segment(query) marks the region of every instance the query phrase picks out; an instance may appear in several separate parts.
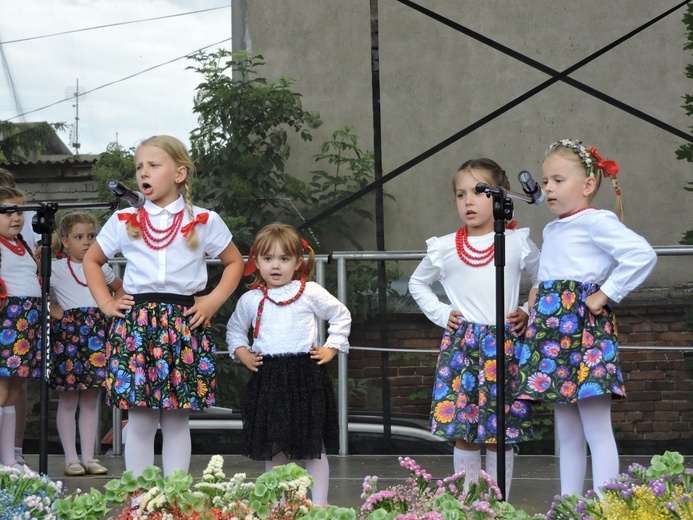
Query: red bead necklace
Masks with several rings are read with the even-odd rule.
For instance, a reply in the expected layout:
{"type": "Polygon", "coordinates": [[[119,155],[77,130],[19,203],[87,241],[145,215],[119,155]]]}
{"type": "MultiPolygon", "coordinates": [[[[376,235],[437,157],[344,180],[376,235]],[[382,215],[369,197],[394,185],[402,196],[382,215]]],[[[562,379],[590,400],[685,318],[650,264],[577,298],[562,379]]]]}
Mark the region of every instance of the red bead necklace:
{"type": "Polygon", "coordinates": [[[88,287],[87,283],[81,281],[77,276],[72,267],[70,257],[68,254],[67,259],[67,263],[68,269],[76,283],[81,286],[84,287],[88,287]]]}
{"type": "Polygon", "coordinates": [[[25,255],[27,251],[23,243],[19,240],[15,240],[11,242],[3,237],[0,236],[0,242],[7,248],[16,255],[21,256],[25,255]]]}
{"type": "Polygon", "coordinates": [[[258,305],[254,329],[254,338],[257,338],[259,334],[260,324],[261,319],[264,309],[264,305],[267,300],[278,306],[286,306],[296,301],[303,293],[306,286],[306,282],[305,278],[300,278],[300,287],[297,293],[292,297],[286,300],[277,302],[270,297],[269,298],[267,286],[264,282],[258,287],[261,289],[263,296],[258,305]]]}
{"type": "Polygon", "coordinates": [[[140,227],[144,241],[151,249],[158,250],[162,249],[171,244],[180,229],[183,217],[183,212],[182,210],[174,215],[172,223],[169,227],[162,229],[155,228],[150,220],[147,211],[142,208],[139,212],[139,217],[140,227]]]}
{"type": "Polygon", "coordinates": [[[473,247],[468,240],[468,236],[467,225],[458,229],[455,240],[458,255],[464,263],[472,267],[480,267],[489,264],[494,257],[494,244],[492,244],[487,248],[480,250],[473,247]]]}
{"type": "Polygon", "coordinates": [[[562,219],[567,218],[574,215],[586,210],[591,209],[598,209],[595,207],[590,206],[582,208],[563,214],[559,215],[559,219],[562,219]]]}

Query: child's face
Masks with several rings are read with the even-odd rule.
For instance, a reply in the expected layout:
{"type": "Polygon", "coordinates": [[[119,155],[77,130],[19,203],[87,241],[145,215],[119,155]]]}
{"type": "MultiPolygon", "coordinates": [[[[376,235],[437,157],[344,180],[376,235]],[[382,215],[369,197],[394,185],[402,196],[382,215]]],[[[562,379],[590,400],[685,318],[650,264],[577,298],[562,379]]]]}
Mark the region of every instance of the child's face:
{"type": "MultiPolygon", "coordinates": [[[[23,212],[8,213],[0,213],[0,236],[9,240],[13,240],[20,234],[24,224],[24,217],[23,212]]],[[[1,204],[18,205],[24,204],[24,200],[20,198],[13,198],[4,201],[0,201],[1,204]]]]}
{"type": "Polygon", "coordinates": [[[270,251],[263,255],[256,255],[256,262],[262,278],[266,283],[268,288],[277,288],[285,285],[292,281],[295,272],[302,263],[302,257],[301,259],[285,254],[281,247],[276,243],[270,251]]]}
{"type": "Polygon", "coordinates": [[[85,223],[75,223],[72,227],[67,237],[62,237],[62,243],[65,249],[69,251],[71,259],[80,262],[82,261],[87,251],[94,241],[96,236],[96,233],[93,224],[85,223]]]}
{"type": "Polygon", "coordinates": [[[546,194],[546,202],[550,210],[555,214],[564,215],[588,206],[596,186],[596,180],[592,177],[587,177],[582,169],[577,163],[557,154],[552,154],[546,158],[542,166],[542,180],[546,194]]]}
{"type": "Polygon", "coordinates": [[[467,226],[468,232],[470,236],[486,234],[493,231],[493,202],[491,197],[487,197],[486,193],[476,193],[476,185],[479,183],[488,183],[482,172],[475,170],[468,170],[460,173],[457,177],[455,185],[455,197],[457,210],[460,217],[467,226]]]}
{"type": "Polygon", "coordinates": [[[179,186],[187,176],[187,169],[183,166],[178,166],[164,150],[156,146],[147,146],[143,145],[138,148],[135,155],[136,175],[139,189],[146,198],[162,208],[176,200],[179,195],[179,186]]]}

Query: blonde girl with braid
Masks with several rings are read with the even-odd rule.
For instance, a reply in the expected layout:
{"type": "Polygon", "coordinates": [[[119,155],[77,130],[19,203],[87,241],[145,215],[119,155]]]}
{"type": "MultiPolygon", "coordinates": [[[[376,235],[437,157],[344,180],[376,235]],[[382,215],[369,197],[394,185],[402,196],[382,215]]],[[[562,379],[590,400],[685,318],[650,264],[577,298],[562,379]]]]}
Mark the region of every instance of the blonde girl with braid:
{"type": "Polygon", "coordinates": [[[114,319],[106,346],[109,361],[106,391],[109,404],[128,411],[128,433],[125,449],[125,465],[137,476],[154,463],[154,439],[159,423],[163,434],[162,458],[164,475],[170,475],[176,468],[188,472],[191,450],[188,419],[190,410],[201,410],[216,403],[215,350],[209,326],[212,316],[234,291],[242,276],[244,264],[241,254],[232,241],[232,235],[218,213],[192,205],[190,185],[196,169],[184,145],[174,137],[162,135],[149,138],[140,143],[135,152],[136,181],[146,200],[142,208],[127,208],[116,212],[105,224],[82,262],[89,287],[100,309],[114,319]],[[101,266],[120,253],[127,261],[123,282],[124,295],[115,299],[108,289],[101,266]],[[220,281],[207,295],[201,295],[207,284],[207,258],[219,258],[224,267],[220,281]]]}
{"type": "MultiPolygon", "coordinates": [[[[23,211],[0,213],[0,425],[0,463],[4,466],[15,466],[19,463],[15,454],[16,406],[22,395],[22,387],[28,377],[41,377],[41,347],[40,343],[41,313],[41,291],[36,263],[32,251],[21,235],[24,222],[23,211]]],[[[21,205],[25,203],[24,194],[16,188],[8,186],[0,186],[0,204],[21,205]]]]}
{"type": "Polygon", "coordinates": [[[545,225],[538,273],[539,283],[529,318],[525,341],[526,352],[520,352],[521,359],[518,390],[522,400],[553,403],[560,455],[561,493],[582,495],[586,468],[586,444],[590,448],[594,489],[600,494],[600,487],[619,474],[619,460],[611,422],[611,400],[625,398],[625,389],[619,361],[616,322],[608,300],[619,302],[646,279],[656,263],[656,254],[646,240],[622,224],[623,206],[620,200],[620,187],[615,179],[620,167],[613,161],[604,159],[595,148],[584,146],[580,140],[563,139],[549,146],[542,168],[542,178],[548,207],[558,218],[545,225]],[[617,214],[591,205],[603,177],[610,179],[617,196],[617,214]]]}

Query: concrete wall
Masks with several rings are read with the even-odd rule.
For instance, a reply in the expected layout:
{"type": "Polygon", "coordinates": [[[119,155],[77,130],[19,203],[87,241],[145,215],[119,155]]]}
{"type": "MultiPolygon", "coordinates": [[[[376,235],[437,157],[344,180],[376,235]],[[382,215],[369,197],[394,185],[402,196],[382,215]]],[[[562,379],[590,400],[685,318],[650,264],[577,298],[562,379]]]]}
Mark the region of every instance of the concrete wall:
{"type": "MultiPolygon", "coordinates": [[[[682,186],[693,180],[691,164],[676,160],[674,153],[684,140],[565,84],[555,84],[388,183],[386,188],[397,200],[385,202],[386,247],[390,250],[423,249],[426,238],[451,232],[461,225],[453,204],[450,181],[460,163],[469,158],[488,155],[507,170],[514,189],[519,191],[516,173],[527,168],[538,178],[545,148],[562,136],[581,139],[621,165],[620,179],[626,210],[626,224],[656,245],[677,245],[684,231],[693,228],[693,198],[682,186]]],[[[548,79],[545,75],[393,0],[379,0],[383,159],[385,174],[548,79]]],[[[295,78],[294,90],[303,95],[304,109],[321,112],[324,125],[315,132],[313,145],[293,141],[289,171],[300,176],[315,168],[312,156],[334,130],[351,124],[365,149],[373,149],[370,60],[370,7],[368,1],[248,0],[248,31],[254,53],[263,55],[267,64],[262,74],[272,81],[281,76],[295,78]]],[[[605,2],[593,0],[578,2],[534,0],[507,2],[481,2],[465,0],[421,0],[417,3],[555,69],[563,70],[677,4],[673,1],[623,0],[605,2]]],[[[573,74],[573,78],[686,132],[693,122],[681,108],[683,95],[693,93],[693,82],[685,77],[685,66],[693,61],[691,53],[682,49],[687,40],[681,9],[573,74]]],[[[691,286],[691,257],[662,258],[645,288],[691,286]]],[[[522,225],[531,226],[533,239],[540,245],[542,227],[554,217],[548,210],[517,203],[515,215],[522,225]]],[[[606,182],[596,200],[599,207],[614,208],[614,192],[606,182]]],[[[360,240],[367,249],[375,249],[374,226],[360,226],[360,240]]]]}

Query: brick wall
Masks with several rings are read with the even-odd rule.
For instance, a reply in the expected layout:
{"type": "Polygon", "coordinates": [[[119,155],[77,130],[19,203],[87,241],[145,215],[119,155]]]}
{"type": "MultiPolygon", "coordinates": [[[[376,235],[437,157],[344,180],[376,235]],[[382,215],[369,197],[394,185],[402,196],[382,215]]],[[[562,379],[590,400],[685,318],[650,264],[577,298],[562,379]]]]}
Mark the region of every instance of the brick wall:
{"type": "MultiPolygon", "coordinates": [[[[685,313],[693,310],[693,304],[685,302],[666,305],[619,305],[615,310],[618,322],[620,346],[652,347],[644,350],[624,348],[621,352],[622,367],[628,394],[626,399],[614,402],[612,418],[617,437],[622,446],[655,446],[663,442],[670,448],[693,455],[693,352],[670,347],[693,347],[693,331],[686,329],[685,313]]],[[[391,354],[387,370],[392,412],[428,415],[436,354],[398,353],[391,354]]],[[[348,357],[348,374],[353,386],[350,392],[349,409],[356,411],[382,411],[381,370],[381,352],[353,349],[348,357]]],[[[421,314],[392,315],[388,321],[389,347],[395,349],[418,350],[437,350],[443,330],[432,324],[421,314]]],[[[379,323],[375,321],[357,321],[353,325],[350,341],[353,346],[380,347],[379,323]]],[[[543,410],[538,417],[550,417],[550,410],[543,410]]],[[[551,439],[551,432],[544,428],[546,441],[551,439]]]]}

